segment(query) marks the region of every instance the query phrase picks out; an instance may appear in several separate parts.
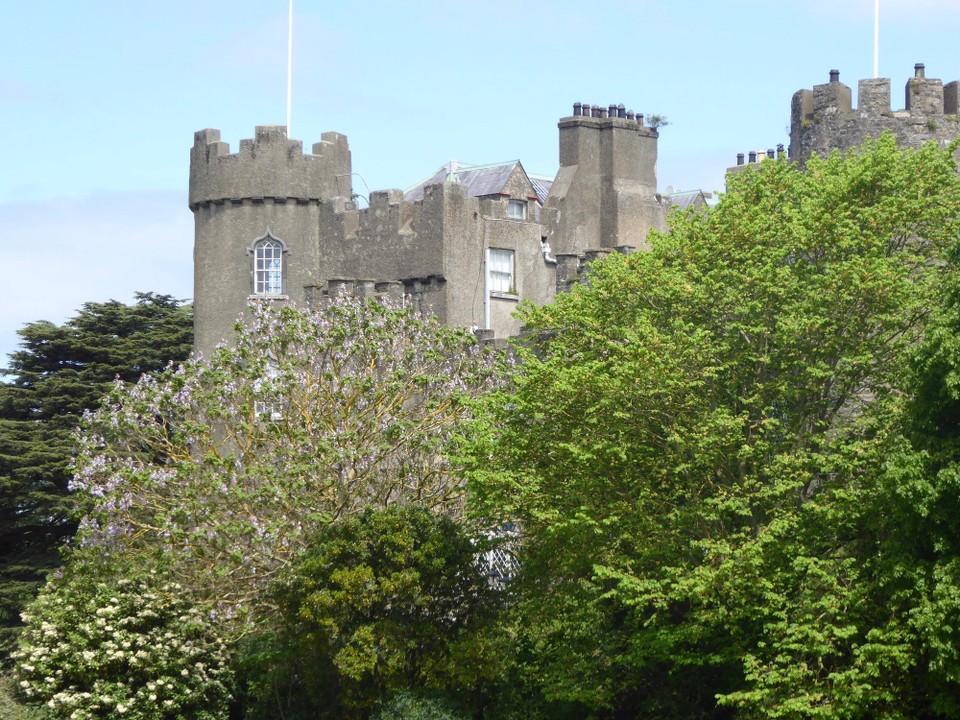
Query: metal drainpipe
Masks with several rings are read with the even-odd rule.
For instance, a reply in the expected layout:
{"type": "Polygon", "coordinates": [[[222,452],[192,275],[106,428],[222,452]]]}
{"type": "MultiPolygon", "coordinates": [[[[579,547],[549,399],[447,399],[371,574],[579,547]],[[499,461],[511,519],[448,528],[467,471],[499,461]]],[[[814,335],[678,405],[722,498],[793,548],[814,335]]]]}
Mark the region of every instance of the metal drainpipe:
{"type": "Polygon", "coordinates": [[[490,313],[489,271],[490,257],[490,249],[486,247],[484,255],[484,265],[483,269],[484,275],[484,329],[491,330],[490,313]]]}

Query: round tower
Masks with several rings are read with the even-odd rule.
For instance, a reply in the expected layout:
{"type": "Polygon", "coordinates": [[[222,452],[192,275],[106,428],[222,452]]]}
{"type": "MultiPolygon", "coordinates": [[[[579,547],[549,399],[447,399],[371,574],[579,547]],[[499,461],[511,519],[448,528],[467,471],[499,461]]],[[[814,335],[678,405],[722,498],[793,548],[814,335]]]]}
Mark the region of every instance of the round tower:
{"type": "Polygon", "coordinates": [[[239,152],[231,155],[229,145],[220,141],[220,130],[206,129],[195,133],[190,162],[189,205],[195,220],[194,269],[194,300],[195,350],[206,353],[233,334],[232,327],[253,296],[304,304],[304,287],[320,280],[321,247],[320,220],[322,200],[352,197],[351,160],[346,136],[330,131],[305,155],[300,141],[288,140],[285,126],[257,126],[254,138],[241,140],[239,152]]]}

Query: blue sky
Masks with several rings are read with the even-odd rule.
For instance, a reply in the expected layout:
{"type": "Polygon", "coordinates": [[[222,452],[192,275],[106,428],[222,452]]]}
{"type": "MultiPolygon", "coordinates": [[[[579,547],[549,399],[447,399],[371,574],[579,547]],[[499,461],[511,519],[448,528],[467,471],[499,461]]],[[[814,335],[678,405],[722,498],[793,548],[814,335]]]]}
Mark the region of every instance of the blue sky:
{"type": "MultiPolygon", "coordinates": [[[[640,113],[667,115],[671,124],[660,131],[659,188],[718,190],[737,153],[786,143],[791,94],[825,81],[834,67],[849,86],[873,74],[873,0],[684,0],[476,2],[396,2],[295,0],[292,134],[308,147],[329,129],[347,134],[352,149],[356,191],[409,187],[450,159],[481,163],[520,158],[528,172],[552,176],[557,166],[557,119],[571,113],[572,102],[622,103],[640,113]]],[[[16,329],[33,320],[64,321],[85,301],[130,300],[136,290],[192,296],[192,217],[186,206],[188,155],[194,130],[218,127],[233,149],[260,124],[284,124],[286,115],[287,0],[83,0],[0,0],[0,127],[5,145],[0,175],[0,245],[8,270],[0,295],[0,366],[17,344],[16,329]]],[[[960,80],[960,3],[955,0],[881,0],[880,75],[892,79],[895,110],[903,107],[902,89],[917,62],[925,63],[928,77],[960,80]]]]}

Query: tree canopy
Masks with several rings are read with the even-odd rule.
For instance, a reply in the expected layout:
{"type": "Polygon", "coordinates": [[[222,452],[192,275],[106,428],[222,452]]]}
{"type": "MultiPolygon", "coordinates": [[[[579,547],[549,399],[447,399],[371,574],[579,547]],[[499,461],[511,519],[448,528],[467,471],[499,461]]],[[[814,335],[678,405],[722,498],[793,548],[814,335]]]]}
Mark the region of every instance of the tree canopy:
{"type": "Polygon", "coordinates": [[[47,321],[32,322],[19,331],[21,349],[12,354],[9,368],[1,372],[10,379],[0,386],[0,627],[0,653],[9,650],[22,606],[42,582],[46,573],[60,564],[59,546],[75,532],[74,501],[67,491],[74,449],[72,434],[85,410],[95,408],[116,379],[126,382],[137,381],[142,374],[162,371],[169,363],[184,360],[192,350],[192,315],[189,307],[166,295],[139,292],[131,305],[118,302],[86,303],[75,316],[59,326],[47,321]]]}
{"type": "Polygon", "coordinates": [[[416,505],[394,505],[380,509],[372,508],[322,528],[311,538],[295,567],[273,590],[281,610],[280,632],[271,652],[260,651],[264,657],[246,671],[256,688],[261,712],[252,717],[323,718],[366,718],[377,704],[403,692],[432,693],[453,698],[471,689],[477,675],[490,677],[489,671],[476,673],[476,666],[491,665],[480,638],[495,618],[500,599],[477,561],[477,544],[461,524],[416,505]]]}
{"type": "Polygon", "coordinates": [[[729,190],[711,212],[672,215],[670,235],[652,234],[650,252],[614,256],[593,266],[591,278],[549,307],[524,309],[524,321],[538,337],[517,365],[513,389],[492,401],[488,436],[478,439],[472,476],[481,511],[519,519],[524,530],[523,577],[528,591],[517,610],[529,630],[524,645],[544,696],[619,717],[793,717],[894,717],[958,712],[945,699],[957,694],[960,643],[944,619],[960,612],[956,584],[957,535],[940,534],[919,546],[900,519],[922,520],[936,498],[955,497],[956,473],[938,476],[925,472],[910,443],[911,361],[941,303],[941,289],[955,267],[949,256],[960,234],[960,184],[951,152],[928,145],[919,151],[902,150],[887,136],[848,156],[811,159],[804,172],[785,162],[766,163],[730,178],[729,190]]]}
{"type": "Polygon", "coordinates": [[[146,376],[136,385],[119,384],[105,405],[83,422],[73,487],[91,503],[78,535],[80,548],[72,560],[115,563],[124,558],[161,564],[225,619],[237,620],[271,613],[265,589],[298,557],[307,538],[323,526],[367,508],[412,503],[451,517],[463,516],[463,481],[448,459],[458,429],[469,417],[468,401],[493,385],[493,359],[467,331],[448,328],[408,306],[343,296],[312,312],[262,303],[252,306],[248,321],[238,326],[235,341],[206,360],[195,359],[158,378],[146,376]]]}

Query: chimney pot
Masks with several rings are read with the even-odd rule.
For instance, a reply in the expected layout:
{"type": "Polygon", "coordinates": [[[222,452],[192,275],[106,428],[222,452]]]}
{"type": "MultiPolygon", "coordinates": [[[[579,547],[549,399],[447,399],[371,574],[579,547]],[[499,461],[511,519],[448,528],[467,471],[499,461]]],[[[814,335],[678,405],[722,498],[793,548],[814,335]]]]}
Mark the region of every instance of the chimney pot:
{"type": "Polygon", "coordinates": [[[835,69],[831,69],[829,74],[831,83],[835,83],[839,82],[839,70],[835,69]]]}
{"type": "Polygon", "coordinates": [[[748,157],[748,162],[751,163],[755,163],[757,160],[757,153],[754,151],[750,151],[748,157]]]}
{"type": "Polygon", "coordinates": [[[925,65],[922,63],[916,63],[915,66],[915,78],[925,78],[925,65]]]}
{"type": "Polygon", "coordinates": [[[573,116],[582,116],[582,105],[579,101],[573,104],[573,116]]]}
{"type": "Polygon", "coordinates": [[[769,159],[774,159],[775,157],[775,153],[774,149],[770,148],[771,149],[767,149],[766,154],[769,159]]]}
{"type": "Polygon", "coordinates": [[[744,153],[738,153],[736,157],[737,157],[737,163],[735,163],[739,166],[744,164],[744,160],[745,156],[744,153]]]}

